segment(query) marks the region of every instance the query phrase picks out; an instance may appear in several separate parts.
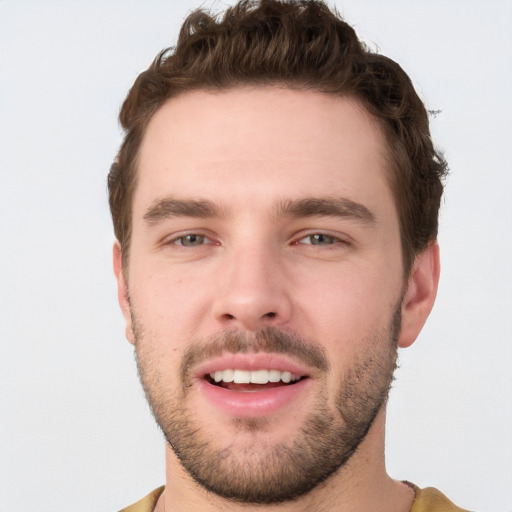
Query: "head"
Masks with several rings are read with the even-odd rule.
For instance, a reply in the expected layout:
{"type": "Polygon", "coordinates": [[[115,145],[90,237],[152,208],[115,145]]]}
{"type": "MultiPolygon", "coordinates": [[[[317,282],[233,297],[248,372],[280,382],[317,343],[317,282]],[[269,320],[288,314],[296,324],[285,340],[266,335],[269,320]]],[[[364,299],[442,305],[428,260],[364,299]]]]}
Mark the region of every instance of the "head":
{"type": "Polygon", "coordinates": [[[428,115],[409,78],[399,65],[385,56],[372,52],[360,41],[352,28],[320,2],[304,0],[294,1],[240,1],[219,19],[201,10],[192,13],[183,24],[177,45],[161,52],[148,69],[138,76],[123,105],[119,118],[126,135],[108,178],[109,199],[116,237],[121,246],[124,264],[128,264],[131,238],[132,197],[137,183],[137,165],[140,146],[149,122],[157,110],[169,99],[191,90],[222,90],[247,85],[278,85],[294,89],[311,90],[338,96],[352,96],[360,102],[379,124],[387,142],[388,178],[399,217],[404,273],[407,277],[415,257],[437,238],[438,214],[443,187],[442,181],[447,169],[446,162],[433,146],[429,130],[428,115]]]}
{"type": "Polygon", "coordinates": [[[163,52],[133,85],[120,116],[127,134],[109,177],[110,199],[117,240],[114,262],[129,340],[135,344],[139,373],[153,412],[169,443],[168,459],[208,490],[228,499],[256,503],[273,503],[296,499],[351,465],[352,471],[383,453],[375,421],[382,416],[395,365],[397,348],[413,342],[432,307],[438,278],[437,217],[444,166],[431,145],[426,112],[403,71],[390,60],[366,51],[351,28],[318,2],[279,2],[239,3],[219,21],[199,11],[185,21],[176,49],[163,52]]]}

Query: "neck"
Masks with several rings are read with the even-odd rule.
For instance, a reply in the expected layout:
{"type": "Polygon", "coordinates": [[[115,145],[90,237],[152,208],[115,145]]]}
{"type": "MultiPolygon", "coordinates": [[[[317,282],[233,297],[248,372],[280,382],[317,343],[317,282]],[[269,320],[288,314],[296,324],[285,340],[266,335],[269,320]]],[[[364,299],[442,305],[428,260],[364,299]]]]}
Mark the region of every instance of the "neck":
{"type": "Polygon", "coordinates": [[[212,512],[220,510],[228,512],[262,512],[266,511],[281,512],[302,512],[313,510],[317,512],[338,511],[369,512],[408,512],[412,505],[414,493],[410,487],[392,479],[387,475],[384,458],[384,436],[385,412],[384,407],[378,415],[364,440],[346,465],[309,493],[293,501],[269,505],[238,503],[220,497],[206,490],[195,482],[180,464],[171,448],[167,445],[166,454],[166,488],[157,505],[155,512],[212,512]]]}

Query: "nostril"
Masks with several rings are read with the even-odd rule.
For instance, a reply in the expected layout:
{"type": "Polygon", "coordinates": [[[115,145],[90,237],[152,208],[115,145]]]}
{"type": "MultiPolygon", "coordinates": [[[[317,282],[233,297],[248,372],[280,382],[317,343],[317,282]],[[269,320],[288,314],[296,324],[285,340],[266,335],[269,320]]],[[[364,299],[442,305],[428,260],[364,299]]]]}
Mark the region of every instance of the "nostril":
{"type": "Polygon", "coordinates": [[[261,325],[261,326],[276,322],[280,315],[274,311],[270,311],[261,315],[256,312],[252,314],[245,311],[240,311],[239,315],[237,312],[232,313],[224,312],[219,318],[219,320],[227,325],[233,326],[235,323],[239,323],[251,331],[261,325]]]}

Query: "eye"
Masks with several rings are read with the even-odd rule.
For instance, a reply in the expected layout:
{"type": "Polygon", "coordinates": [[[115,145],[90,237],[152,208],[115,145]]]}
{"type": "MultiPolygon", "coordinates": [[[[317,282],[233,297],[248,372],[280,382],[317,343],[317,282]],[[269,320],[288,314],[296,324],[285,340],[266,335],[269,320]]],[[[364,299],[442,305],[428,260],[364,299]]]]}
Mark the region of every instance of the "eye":
{"type": "Polygon", "coordinates": [[[315,234],[311,234],[299,240],[298,243],[301,243],[309,245],[322,246],[329,246],[334,244],[338,242],[343,242],[338,238],[330,235],[319,233],[315,234]]]}
{"type": "Polygon", "coordinates": [[[197,234],[189,234],[187,235],[179,236],[172,241],[173,244],[178,245],[185,247],[196,247],[202,245],[206,243],[212,243],[205,235],[197,234]]]}

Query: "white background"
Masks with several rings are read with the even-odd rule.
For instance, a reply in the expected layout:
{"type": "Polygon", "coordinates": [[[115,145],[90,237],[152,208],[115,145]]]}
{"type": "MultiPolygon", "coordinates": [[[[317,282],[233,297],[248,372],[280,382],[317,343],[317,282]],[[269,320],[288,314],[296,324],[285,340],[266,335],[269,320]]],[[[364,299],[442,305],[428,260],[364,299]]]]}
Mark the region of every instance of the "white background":
{"type": "MultiPolygon", "coordinates": [[[[86,1],[0,0],[0,512],[114,511],[138,499],[164,481],[164,448],[137,381],[131,346],[126,342],[111,269],[112,231],[106,198],[106,175],[121,139],[117,116],[120,104],[137,74],[146,67],[158,51],[174,42],[183,18],[199,1],[90,0],[86,1]]],[[[511,0],[472,1],[338,0],[338,8],[366,41],[377,44],[383,53],[397,60],[412,77],[429,109],[443,111],[432,121],[433,138],[444,148],[451,167],[441,219],[442,277],[437,304],[417,344],[401,353],[401,365],[390,401],[387,446],[388,468],[391,476],[438,487],[461,506],[480,511],[512,512],[512,238],[511,105],[512,5],[511,0]]]]}

